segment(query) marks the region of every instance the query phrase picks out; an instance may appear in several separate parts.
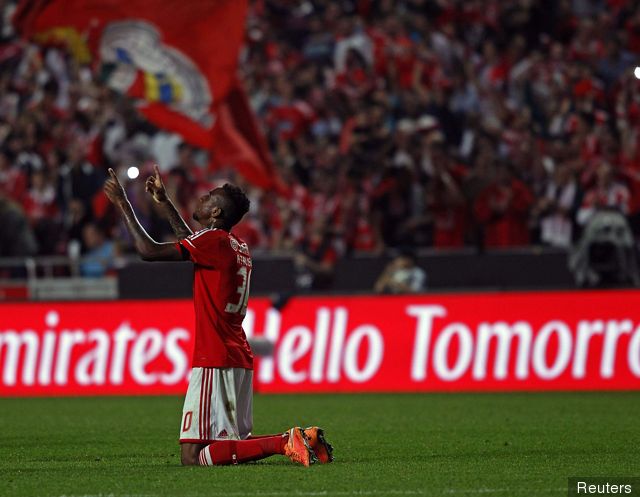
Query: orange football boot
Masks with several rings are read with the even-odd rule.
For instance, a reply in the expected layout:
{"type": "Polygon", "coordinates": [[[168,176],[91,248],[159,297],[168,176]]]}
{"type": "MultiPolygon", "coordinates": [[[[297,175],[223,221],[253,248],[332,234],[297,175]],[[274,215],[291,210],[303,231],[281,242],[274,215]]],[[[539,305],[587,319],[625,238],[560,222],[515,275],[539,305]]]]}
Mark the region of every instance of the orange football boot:
{"type": "Polygon", "coordinates": [[[315,453],[310,446],[304,434],[304,431],[299,427],[295,427],[288,430],[288,440],[285,446],[285,456],[287,457],[293,462],[301,464],[307,467],[317,462],[318,460],[315,453]]]}
{"type": "Polygon", "coordinates": [[[309,427],[304,430],[304,434],[307,439],[309,445],[316,455],[319,461],[324,464],[332,462],[334,458],[333,455],[333,446],[327,442],[324,435],[324,429],[317,427],[309,427]]]}

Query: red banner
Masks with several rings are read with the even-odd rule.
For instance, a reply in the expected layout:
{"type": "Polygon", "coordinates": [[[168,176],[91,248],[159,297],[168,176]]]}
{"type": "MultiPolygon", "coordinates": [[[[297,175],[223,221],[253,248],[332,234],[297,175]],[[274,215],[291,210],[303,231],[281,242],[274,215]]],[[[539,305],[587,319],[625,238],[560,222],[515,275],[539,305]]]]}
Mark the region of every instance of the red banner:
{"type": "Polygon", "coordinates": [[[247,0],[216,0],[193,2],[178,0],[21,0],[12,21],[21,35],[43,45],[64,44],[80,63],[91,63],[108,86],[137,100],[141,112],[157,126],[181,134],[186,141],[196,146],[211,150],[215,165],[233,166],[251,182],[264,188],[283,188],[241,86],[237,78],[237,66],[239,51],[244,39],[247,0]]]}
{"type": "MultiPolygon", "coordinates": [[[[272,308],[267,299],[253,298],[244,326],[249,336],[264,336],[276,342],[275,356],[256,361],[256,387],[264,392],[502,391],[567,390],[630,390],[640,388],[640,291],[609,291],[376,297],[293,298],[281,311],[272,308]]],[[[190,368],[193,322],[192,302],[180,301],[129,301],[121,302],[0,304],[0,395],[154,394],[184,393],[190,368]]]]}

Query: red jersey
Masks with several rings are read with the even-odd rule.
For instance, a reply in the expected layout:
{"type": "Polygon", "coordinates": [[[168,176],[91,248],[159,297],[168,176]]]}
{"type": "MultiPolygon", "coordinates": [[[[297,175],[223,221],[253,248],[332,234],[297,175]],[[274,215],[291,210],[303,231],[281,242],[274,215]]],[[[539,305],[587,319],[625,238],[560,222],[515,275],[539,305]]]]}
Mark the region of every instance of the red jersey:
{"type": "Polygon", "coordinates": [[[246,313],[252,266],[252,260],[246,243],[224,230],[215,228],[201,230],[180,241],[179,245],[188,251],[195,268],[193,289],[196,321],[196,333],[192,367],[209,367],[224,368],[231,367],[253,369],[253,356],[241,323],[246,313]]]}
{"type": "Polygon", "coordinates": [[[501,186],[496,183],[485,188],[479,195],[475,203],[475,211],[477,219],[484,225],[485,247],[508,247],[529,245],[528,215],[530,207],[534,200],[532,194],[524,183],[514,179],[506,186],[501,186]],[[492,208],[492,204],[502,206],[502,212],[498,213],[492,208]]]}

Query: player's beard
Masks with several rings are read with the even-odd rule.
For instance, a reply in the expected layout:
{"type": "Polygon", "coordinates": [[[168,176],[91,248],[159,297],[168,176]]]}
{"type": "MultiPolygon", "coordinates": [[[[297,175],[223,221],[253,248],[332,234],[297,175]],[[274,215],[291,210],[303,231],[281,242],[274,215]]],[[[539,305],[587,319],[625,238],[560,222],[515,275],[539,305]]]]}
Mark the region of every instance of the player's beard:
{"type": "Polygon", "coordinates": [[[199,221],[199,219],[196,211],[194,211],[192,215],[193,220],[197,221],[198,223],[199,221]]]}

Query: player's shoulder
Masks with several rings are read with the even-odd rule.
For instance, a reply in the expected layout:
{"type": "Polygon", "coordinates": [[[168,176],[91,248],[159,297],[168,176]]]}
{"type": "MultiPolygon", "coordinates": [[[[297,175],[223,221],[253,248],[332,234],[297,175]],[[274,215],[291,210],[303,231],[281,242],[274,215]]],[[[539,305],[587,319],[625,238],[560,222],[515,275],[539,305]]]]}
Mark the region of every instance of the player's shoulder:
{"type": "Polygon", "coordinates": [[[238,252],[244,255],[250,255],[249,252],[248,244],[243,240],[234,234],[229,232],[229,240],[231,248],[236,252],[238,252]]]}
{"type": "Polygon", "coordinates": [[[212,228],[206,228],[195,232],[187,237],[185,240],[188,244],[194,247],[201,247],[216,248],[229,244],[224,242],[227,237],[227,233],[223,230],[212,228]]]}
{"type": "Polygon", "coordinates": [[[195,232],[186,238],[190,240],[203,239],[207,239],[226,238],[226,232],[217,228],[205,228],[195,232]]]}

